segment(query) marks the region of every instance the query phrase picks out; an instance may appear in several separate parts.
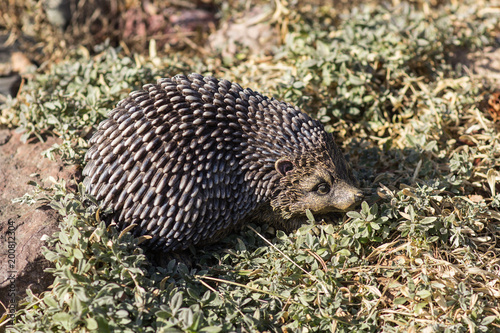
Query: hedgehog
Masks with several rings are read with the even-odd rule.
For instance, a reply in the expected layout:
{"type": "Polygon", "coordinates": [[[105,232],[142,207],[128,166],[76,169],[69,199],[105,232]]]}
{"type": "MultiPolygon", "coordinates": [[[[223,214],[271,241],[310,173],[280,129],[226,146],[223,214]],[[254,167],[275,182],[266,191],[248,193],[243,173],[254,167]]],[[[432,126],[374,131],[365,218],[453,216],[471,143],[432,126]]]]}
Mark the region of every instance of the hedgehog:
{"type": "Polygon", "coordinates": [[[87,192],[112,211],[108,221],[123,228],[134,224],[133,232],[136,236],[150,235],[147,247],[166,252],[184,250],[193,245],[210,244],[253,220],[287,231],[293,230],[306,221],[305,210],[321,216],[331,212],[348,210],[361,200],[362,194],[344,156],[335,143],[331,133],[327,133],[321,123],[301,111],[298,107],[268,97],[232,82],[195,74],[159,79],[156,84],[145,84],[141,90],[131,92],[128,97],[119,102],[90,139],[90,147],[85,155],[84,182],[87,192]]]}

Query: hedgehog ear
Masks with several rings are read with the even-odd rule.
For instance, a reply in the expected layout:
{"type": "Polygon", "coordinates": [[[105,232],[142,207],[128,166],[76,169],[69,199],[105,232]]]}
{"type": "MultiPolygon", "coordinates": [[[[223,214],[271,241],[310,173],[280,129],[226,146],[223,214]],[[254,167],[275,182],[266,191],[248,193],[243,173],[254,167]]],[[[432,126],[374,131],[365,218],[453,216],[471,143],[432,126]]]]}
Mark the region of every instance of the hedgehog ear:
{"type": "Polygon", "coordinates": [[[286,176],[286,173],[293,170],[294,169],[294,165],[293,164],[290,160],[286,159],[279,159],[275,164],[275,168],[282,176],[286,176]]]}

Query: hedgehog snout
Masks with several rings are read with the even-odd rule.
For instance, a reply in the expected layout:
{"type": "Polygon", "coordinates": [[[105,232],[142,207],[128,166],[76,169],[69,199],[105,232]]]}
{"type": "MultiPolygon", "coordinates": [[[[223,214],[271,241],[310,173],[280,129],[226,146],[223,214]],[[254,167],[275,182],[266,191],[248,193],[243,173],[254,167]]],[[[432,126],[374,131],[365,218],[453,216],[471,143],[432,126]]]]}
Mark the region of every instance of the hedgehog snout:
{"type": "Polygon", "coordinates": [[[361,190],[343,181],[336,184],[332,198],[332,205],[335,210],[346,211],[354,207],[360,203],[364,196],[361,190]]]}

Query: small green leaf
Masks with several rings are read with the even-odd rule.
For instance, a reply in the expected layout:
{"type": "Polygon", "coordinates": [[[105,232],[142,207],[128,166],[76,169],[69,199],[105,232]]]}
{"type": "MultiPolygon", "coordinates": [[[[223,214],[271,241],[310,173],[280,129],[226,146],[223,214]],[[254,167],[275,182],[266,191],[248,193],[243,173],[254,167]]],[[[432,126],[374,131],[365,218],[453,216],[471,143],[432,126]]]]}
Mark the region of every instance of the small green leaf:
{"type": "Polygon", "coordinates": [[[485,325],[486,326],[494,322],[499,319],[499,317],[494,315],[492,316],[490,316],[484,317],[482,321],[481,320],[481,325],[485,325]]]}
{"type": "Polygon", "coordinates": [[[98,326],[98,324],[96,320],[92,318],[87,318],[83,321],[85,321],[85,325],[87,329],[93,331],[93,330],[97,330],[98,326]]]}
{"type": "Polygon", "coordinates": [[[423,289],[425,290],[420,290],[416,292],[416,295],[423,299],[430,297],[433,294],[428,290],[423,289]]]}
{"type": "Polygon", "coordinates": [[[404,297],[398,297],[394,299],[393,303],[396,305],[400,305],[405,304],[408,300],[408,298],[404,297]]]}

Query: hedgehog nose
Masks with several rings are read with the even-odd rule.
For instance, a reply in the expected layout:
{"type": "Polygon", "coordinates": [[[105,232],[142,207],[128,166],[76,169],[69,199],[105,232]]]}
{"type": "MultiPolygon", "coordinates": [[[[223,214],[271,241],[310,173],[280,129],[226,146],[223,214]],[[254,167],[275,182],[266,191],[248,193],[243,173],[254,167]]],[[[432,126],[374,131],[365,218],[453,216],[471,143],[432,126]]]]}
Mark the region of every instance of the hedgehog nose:
{"type": "Polygon", "coordinates": [[[354,193],[355,201],[355,203],[360,203],[364,197],[364,195],[362,191],[358,189],[356,189],[356,193],[354,193]]]}
{"type": "Polygon", "coordinates": [[[357,191],[358,192],[354,194],[354,201],[355,199],[353,206],[355,206],[357,205],[363,200],[364,196],[363,192],[362,191],[358,189],[357,191]]]}
{"type": "Polygon", "coordinates": [[[362,191],[353,186],[346,183],[343,183],[337,191],[336,191],[333,205],[338,209],[342,211],[346,211],[360,203],[364,196],[362,191]]]}

